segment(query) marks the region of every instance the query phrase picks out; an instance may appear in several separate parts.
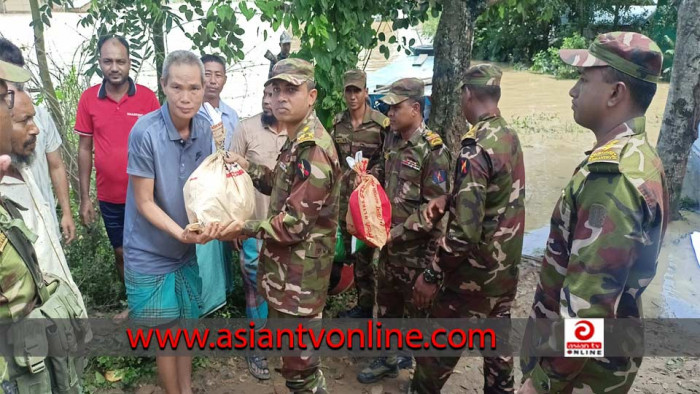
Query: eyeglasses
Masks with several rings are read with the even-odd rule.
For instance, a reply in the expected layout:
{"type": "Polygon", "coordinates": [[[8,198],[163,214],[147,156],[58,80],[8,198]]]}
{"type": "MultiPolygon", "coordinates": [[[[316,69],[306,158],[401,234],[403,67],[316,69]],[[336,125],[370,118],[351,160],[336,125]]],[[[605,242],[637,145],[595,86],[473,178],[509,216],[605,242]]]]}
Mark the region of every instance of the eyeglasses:
{"type": "Polygon", "coordinates": [[[10,90],[5,93],[0,95],[0,97],[4,100],[8,107],[8,109],[12,109],[14,107],[15,91],[11,90],[10,90]]]}

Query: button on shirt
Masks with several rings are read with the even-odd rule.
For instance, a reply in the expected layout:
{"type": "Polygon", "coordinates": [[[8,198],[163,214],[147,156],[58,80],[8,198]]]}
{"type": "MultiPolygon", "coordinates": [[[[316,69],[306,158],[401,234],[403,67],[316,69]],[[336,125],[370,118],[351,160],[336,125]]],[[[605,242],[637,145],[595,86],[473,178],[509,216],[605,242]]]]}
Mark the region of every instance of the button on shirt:
{"type": "MultiPolygon", "coordinates": [[[[189,140],[182,139],[174,126],[166,103],[160,109],[141,118],[134,126],[129,139],[127,174],[154,180],[154,201],[162,210],[180,226],[184,228],[188,223],[184,200],[183,187],[191,174],[209,154],[212,142],[210,127],[206,119],[198,115],[191,120],[189,140]]],[[[129,269],[140,273],[158,275],[172,272],[195,257],[195,246],[182,243],[165,232],[157,228],[137,211],[132,181],[128,183],[126,203],[124,237],[124,249],[125,265],[129,269]]]]}
{"type": "Polygon", "coordinates": [[[86,90],[81,96],[76,117],[75,130],[81,136],[94,137],[94,163],[96,174],[97,194],[98,200],[121,205],[125,202],[128,177],[126,172],[127,164],[127,158],[128,136],[133,126],[140,117],[161,107],[153,91],[144,86],[135,84],[129,77],[129,90],[117,103],[107,96],[104,84],[94,86],[86,90]]]}
{"type": "MultiPolygon", "coordinates": [[[[237,112],[222,100],[220,100],[218,109],[222,114],[222,120],[226,133],[224,141],[224,150],[230,150],[233,138],[234,132],[239,122],[239,118],[237,112]]],[[[210,124],[214,122],[212,120],[209,116],[203,106],[200,108],[198,113],[204,117],[210,124]]],[[[216,151],[215,142],[212,140],[212,153],[216,151]]]]}

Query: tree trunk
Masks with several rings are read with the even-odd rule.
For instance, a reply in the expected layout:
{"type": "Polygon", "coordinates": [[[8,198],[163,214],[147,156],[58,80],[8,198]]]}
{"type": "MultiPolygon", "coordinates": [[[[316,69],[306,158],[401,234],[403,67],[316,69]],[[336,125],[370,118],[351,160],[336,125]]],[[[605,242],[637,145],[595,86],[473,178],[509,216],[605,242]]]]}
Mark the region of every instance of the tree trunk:
{"type": "Polygon", "coordinates": [[[152,36],[154,47],[154,54],[156,66],[158,90],[157,92],[160,103],[164,102],[165,98],[160,81],[162,74],[163,65],[165,57],[164,16],[162,15],[155,18],[152,25],[152,36]]]}
{"type": "Polygon", "coordinates": [[[435,54],[432,84],[431,107],[429,127],[441,135],[454,153],[458,148],[461,135],[466,132],[467,128],[466,120],[461,112],[460,97],[454,90],[463,76],[470,63],[474,21],[466,1],[447,1],[443,3],[443,8],[434,41],[435,54]]]}
{"type": "Polygon", "coordinates": [[[670,197],[671,216],[674,220],[680,218],[679,207],[682,186],[686,171],[687,162],[691,146],[697,138],[697,129],[700,118],[700,54],[700,0],[682,0],[679,4],[678,13],[677,36],[670,89],[661,130],[657,146],[657,150],[664,165],[670,197]]]}
{"type": "Polygon", "coordinates": [[[442,12],[434,40],[435,56],[432,83],[431,110],[428,127],[442,136],[454,154],[459,150],[461,137],[467,130],[467,122],[462,113],[460,95],[455,93],[455,88],[462,80],[466,71],[470,66],[475,20],[486,8],[498,2],[498,0],[478,1],[474,0],[444,1],[442,12]]]}
{"type": "Polygon", "coordinates": [[[55,90],[49,72],[45,49],[44,32],[44,25],[41,19],[38,0],[29,0],[30,7],[31,9],[35,48],[39,70],[39,75],[42,85],[41,87],[48,105],[50,111],[54,121],[59,128],[59,130],[63,130],[64,126],[64,119],[61,113],[59,104],[57,100],[55,90]]]}

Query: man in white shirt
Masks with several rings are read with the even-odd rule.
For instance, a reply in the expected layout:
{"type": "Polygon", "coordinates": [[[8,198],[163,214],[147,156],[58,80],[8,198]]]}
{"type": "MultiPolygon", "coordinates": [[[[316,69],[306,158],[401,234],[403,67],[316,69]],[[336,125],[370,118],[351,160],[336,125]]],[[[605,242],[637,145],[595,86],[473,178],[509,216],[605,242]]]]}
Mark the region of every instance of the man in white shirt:
{"type": "MultiPolygon", "coordinates": [[[[30,166],[31,171],[42,195],[51,208],[51,213],[56,227],[60,226],[66,243],[72,242],[75,237],[76,229],[71,210],[69,195],[69,185],[67,173],[61,155],[60,149],[62,142],[59,132],[48,110],[42,106],[35,106],[36,115],[33,120],[41,132],[37,137],[35,152],[35,157],[30,166]],[[54,189],[56,197],[61,208],[62,214],[60,221],[56,213],[56,202],[54,196],[54,189]]],[[[0,37],[0,59],[20,67],[25,67],[25,61],[20,49],[8,40],[0,37]]]]}
{"type": "Polygon", "coordinates": [[[10,85],[10,90],[14,90],[15,100],[14,107],[11,112],[13,128],[12,135],[12,164],[7,173],[0,181],[0,192],[7,198],[22,206],[26,210],[20,210],[23,219],[29,229],[38,236],[34,248],[39,259],[39,264],[42,271],[59,277],[67,282],[74,291],[82,309],[82,316],[87,317],[86,309],[80,292],[71,275],[60,241],[60,237],[51,212],[53,208],[47,203],[35,181],[29,166],[36,155],[34,151],[36,146],[39,130],[34,121],[35,112],[31,98],[25,91],[17,90],[16,86],[10,85]]]}

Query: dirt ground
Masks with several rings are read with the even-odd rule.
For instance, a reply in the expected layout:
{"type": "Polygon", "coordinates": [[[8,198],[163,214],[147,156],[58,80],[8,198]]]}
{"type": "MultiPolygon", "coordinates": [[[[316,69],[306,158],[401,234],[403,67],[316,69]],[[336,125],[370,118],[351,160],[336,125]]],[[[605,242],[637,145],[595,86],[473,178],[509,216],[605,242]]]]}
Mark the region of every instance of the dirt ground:
{"type": "MultiPolygon", "coordinates": [[[[272,372],[273,378],[266,382],[258,381],[248,374],[245,360],[241,358],[215,359],[210,367],[196,372],[193,377],[195,393],[247,393],[270,394],[287,393],[284,381],[278,373],[272,372]]],[[[700,360],[688,358],[667,358],[655,357],[645,359],[635,381],[632,392],[649,394],[660,393],[700,393],[700,360]]],[[[329,391],[333,393],[362,393],[377,394],[388,393],[393,394],[405,392],[412,375],[411,371],[403,370],[397,379],[387,379],[372,385],[364,385],[357,382],[355,375],[368,363],[368,359],[332,358],[322,358],[322,368],[328,384],[329,391]]],[[[461,359],[453,374],[442,391],[443,394],[472,393],[480,393],[483,382],[483,372],[480,358],[470,357],[461,359]]],[[[519,289],[513,311],[513,317],[524,317],[528,315],[537,281],[538,267],[530,262],[522,265],[519,289]]],[[[145,384],[134,391],[138,394],[163,394],[164,392],[154,384],[145,384]]],[[[280,367],[279,359],[269,359],[271,369],[280,367]]],[[[516,369],[516,383],[522,374],[516,369]]]]}
{"type": "MultiPolygon", "coordinates": [[[[568,93],[573,81],[558,81],[552,78],[521,71],[506,70],[502,82],[503,87],[502,112],[520,134],[525,156],[527,187],[527,231],[540,229],[548,224],[549,216],[560,193],[575,167],[584,158],[584,151],[591,148],[594,141],[593,134],[573,124],[568,93]]],[[[674,307],[679,299],[693,306],[697,290],[698,271],[688,240],[688,232],[700,228],[700,215],[686,213],[685,220],[673,223],[669,229],[660,260],[657,275],[646,294],[645,314],[649,317],[673,317],[684,311],[698,318],[696,311],[674,307]]],[[[195,393],[287,393],[284,382],[279,374],[273,372],[273,380],[260,382],[248,375],[246,363],[242,358],[214,359],[211,366],[198,371],[194,375],[195,393]]],[[[700,360],[688,358],[645,358],[631,392],[648,393],[700,393],[700,360]]],[[[368,363],[367,359],[323,358],[323,368],[328,384],[329,391],[339,393],[399,393],[404,391],[411,377],[411,371],[402,371],[398,378],[385,380],[375,385],[361,385],[354,376],[368,363]]],[[[463,358],[442,392],[455,393],[481,392],[483,378],[480,358],[463,358]]],[[[518,295],[513,310],[513,317],[524,317],[528,315],[537,282],[538,266],[532,263],[522,265],[518,295]]],[[[658,136],[668,89],[668,84],[661,84],[649,111],[647,129],[650,141],[655,144],[658,136]]],[[[145,384],[136,389],[137,394],[162,393],[155,384],[145,384]]],[[[279,360],[270,359],[271,370],[279,367],[279,360]]],[[[520,372],[516,370],[516,383],[520,377],[520,372]]]]}

